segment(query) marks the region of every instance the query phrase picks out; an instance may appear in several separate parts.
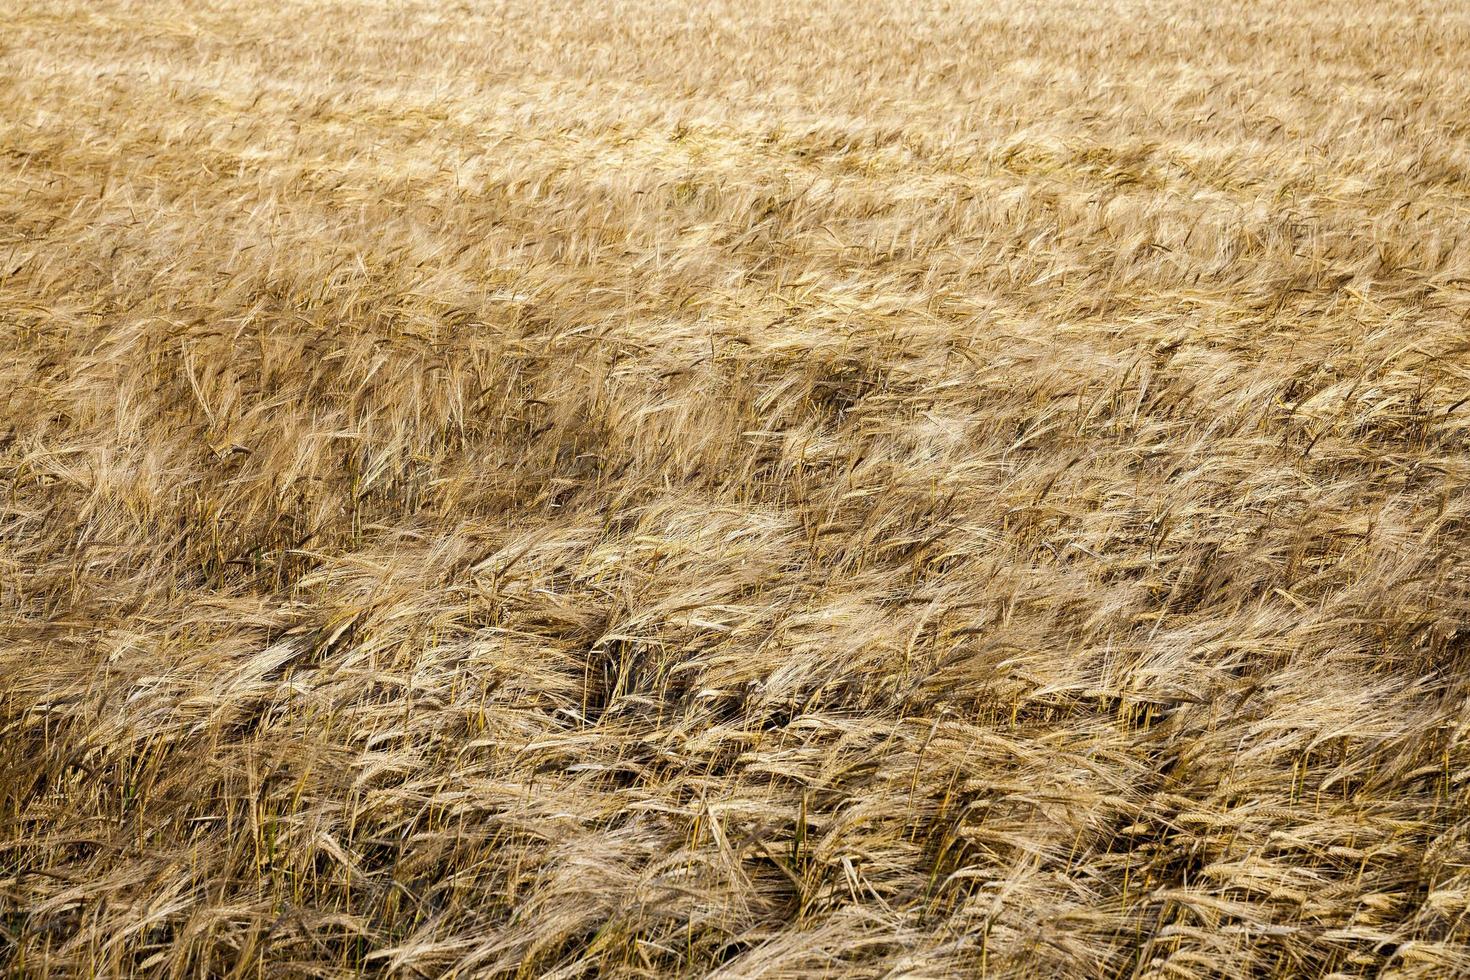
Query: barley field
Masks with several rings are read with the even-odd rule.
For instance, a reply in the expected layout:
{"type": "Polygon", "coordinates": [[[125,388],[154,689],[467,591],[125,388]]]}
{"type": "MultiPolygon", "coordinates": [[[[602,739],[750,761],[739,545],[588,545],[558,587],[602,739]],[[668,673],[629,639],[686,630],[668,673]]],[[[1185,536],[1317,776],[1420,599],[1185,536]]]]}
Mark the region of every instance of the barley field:
{"type": "Polygon", "coordinates": [[[1470,13],[1463,3],[1006,0],[501,0],[6,0],[0,4],[0,974],[19,977],[586,977],[1445,978],[1470,975],[1470,13]]]}

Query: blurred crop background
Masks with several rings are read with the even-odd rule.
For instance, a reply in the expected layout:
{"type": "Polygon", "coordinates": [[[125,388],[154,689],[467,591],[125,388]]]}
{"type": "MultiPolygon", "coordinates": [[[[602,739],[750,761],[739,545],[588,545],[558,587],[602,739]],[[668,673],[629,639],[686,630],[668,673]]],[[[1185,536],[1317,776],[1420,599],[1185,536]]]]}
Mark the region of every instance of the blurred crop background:
{"type": "Polygon", "coordinates": [[[1470,11],[1457,3],[817,0],[730,2],[7,2],[0,6],[0,972],[19,977],[593,977],[1450,977],[1470,972],[1470,11]]]}

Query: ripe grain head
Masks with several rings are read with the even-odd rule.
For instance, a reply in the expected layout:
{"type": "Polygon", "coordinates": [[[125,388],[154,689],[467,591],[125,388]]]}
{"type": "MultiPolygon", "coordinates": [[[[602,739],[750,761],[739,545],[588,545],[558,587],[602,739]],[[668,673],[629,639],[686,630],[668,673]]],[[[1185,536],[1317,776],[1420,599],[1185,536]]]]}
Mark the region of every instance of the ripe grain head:
{"type": "Polygon", "coordinates": [[[153,3],[20,0],[0,46],[0,968],[16,975],[471,976],[1448,976],[1470,971],[1470,701],[1470,390],[1466,12],[1451,4],[752,3],[153,3]]]}

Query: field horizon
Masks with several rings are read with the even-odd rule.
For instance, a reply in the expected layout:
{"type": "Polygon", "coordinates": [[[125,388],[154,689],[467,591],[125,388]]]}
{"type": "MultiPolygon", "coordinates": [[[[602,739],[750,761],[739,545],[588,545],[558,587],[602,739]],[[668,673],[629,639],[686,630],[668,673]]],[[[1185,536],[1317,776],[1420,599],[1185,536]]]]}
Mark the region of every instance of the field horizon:
{"type": "Polygon", "coordinates": [[[0,26],[0,974],[18,977],[664,977],[1446,978],[1470,973],[1470,7],[1449,3],[1122,2],[505,2],[9,0],[0,26]]]}

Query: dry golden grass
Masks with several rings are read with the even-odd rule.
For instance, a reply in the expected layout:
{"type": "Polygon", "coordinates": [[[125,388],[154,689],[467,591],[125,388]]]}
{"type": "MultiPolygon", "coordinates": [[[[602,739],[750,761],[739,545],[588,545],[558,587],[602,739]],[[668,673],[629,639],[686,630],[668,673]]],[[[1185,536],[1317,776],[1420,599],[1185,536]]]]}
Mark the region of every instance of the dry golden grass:
{"type": "Polygon", "coordinates": [[[1470,12],[1464,4],[956,2],[942,0],[166,3],[8,0],[0,14],[0,970],[16,976],[546,976],[1447,977],[1470,972],[1470,12]]]}

